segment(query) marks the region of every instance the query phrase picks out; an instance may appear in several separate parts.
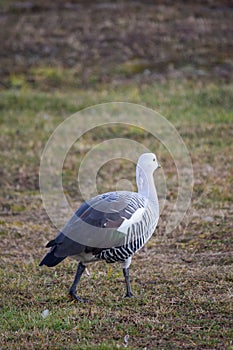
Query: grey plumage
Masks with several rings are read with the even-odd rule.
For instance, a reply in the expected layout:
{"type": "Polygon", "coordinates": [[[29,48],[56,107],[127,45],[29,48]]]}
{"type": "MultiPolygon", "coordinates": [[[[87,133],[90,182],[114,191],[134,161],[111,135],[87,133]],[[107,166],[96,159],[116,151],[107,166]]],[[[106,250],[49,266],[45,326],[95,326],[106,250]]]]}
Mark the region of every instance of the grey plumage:
{"type": "MultiPolygon", "coordinates": [[[[129,282],[129,267],[133,254],[143,247],[153,233],[157,224],[159,215],[158,208],[158,201],[155,188],[152,188],[152,198],[149,194],[150,190],[149,183],[145,183],[145,178],[137,167],[137,177],[138,187],[142,186],[142,193],[122,191],[116,192],[110,192],[97,196],[82,204],[54,240],[50,241],[46,246],[51,248],[49,252],[40,263],[40,265],[55,266],[68,256],[80,261],[74,281],[69,293],[77,300],[81,300],[76,294],[76,288],[78,283],[87,263],[104,259],[107,263],[122,262],[122,265],[127,287],[127,296],[132,296],[132,293],[129,282]],[[148,196],[142,194],[148,186],[148,196]]],[[[150,175],[153,175],[153,171],[159,167],[156,158],[154,154],[144,154],[139,159],[138,166],[139,168],[141,158],[142,168],[146,172],[146,165],[150,164],[150,175]]]]}

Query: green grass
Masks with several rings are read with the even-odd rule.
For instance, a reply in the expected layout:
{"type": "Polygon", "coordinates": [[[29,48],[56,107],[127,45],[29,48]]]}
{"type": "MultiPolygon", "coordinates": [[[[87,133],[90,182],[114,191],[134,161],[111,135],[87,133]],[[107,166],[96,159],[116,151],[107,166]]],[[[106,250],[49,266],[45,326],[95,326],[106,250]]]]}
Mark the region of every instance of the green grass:
{"type": "MultiPolygon", "coordinates": [[[[2,254],[0,265],[1,295],[1,349],[124,349],[124,336],[129,335],[128,349],[232,349],[232,295],[233,291],[232,260],[231,192],[232,156],[233,152],[232,137],[232,86],[227,84],[199,83],[184,81],[168,81],[164,83],[140,86],[135,84],[112,86],[104,84],[88,89],[75,88],[68,82],[67,90],[62,89],[43,91],[43,86],[37,90],[21,78],[21,86],[1,91],[0,98],[1,189],[0,247],[2,254]],[[157,234],[148,243],[147,248],[136,255],[132,264],[132,282],[135,298],[128,300],[122,298],[125,288],[120,266],[99,264],[90,268],[90,276],[85,275],[80,284],[80,294],[92,301],[86,304],[79,304],[69,299],[67,291],[72,282],[76,264],[68,260],[53,269],[37,267],[45,251],[44,244],[57,233],[42,207],[38,184],[38,169],[42,150],[50,134],[66,117],[79,110],[92,105],[111,101],[126,101],[140,104],[157,110],[174,124],[183,138],[190,152],[193,162],[195,178],[192,208],[181,225],[165,238],[164,230],[169,214],[169,202],[176,190],[173,176],[175,169],[167,152],[159,147],[159,154],[171,185],[168,195],[168,206],[162,214],[157,234]],[[44,319],[41,314],[46,308],[50,314],[44,319]]],[[[154,140],[150,134],[134,128],[119,127],[98,129],[83,136],[71,150],[64,165],[64,185],[74,203],[82,200],[77,190],[76,175],[77,165],[86,151],[107,138],[122,136],[134,139],[148,146],[155,147],[154,140]]],[[[132,182],[134,181],[134,166],[128,162],[114,161],[101,168],[97,181],[100,192],[113,188],[121,173],[132,182]]],[[[43,69],[35,72],[40,78],[49,73],[51,79],[62,79],[62,74],[56,77],[54,72],[43,69]]]]}
{"type": "MultiPolygon", "coordinates": [[[[32,164],[39,161],[39,157],[46,141],[55,128],[68,116],[83,108],[101,103],[115,101],[126,101],[144,105],[157,111],[163,115],[175,125],[191,151],[195,149],[198,155],[198,148],[204,149],[210,157],[214,157],[219,150],[232,149],[231,134],[231,126],[232,94],[232,86],[228,85],[217,86],[212,84],[200,87],[188,82],[175,82],[171,81],[163,84],[139,87],[134,85],[113,87],[101,86],[98,90],[81,90],[65,92],[41,92],[28,89],[2,91],[0,95],[1,127],[1,144],[3,151],[1,157],[2,163],[6,158],[6,172],[13,168],[17,167],[15,157],[23,158],[25,162],[32,164]],[[8,152],[14,149],[9,162],[8,152]],[[28,156],[24,157],[25,151],[28,156]]],[[[97,131],[98,139],[123,135],[127,137],[142,139],[149,138],[148,134],[143,133],[139,130],[130,128],[123,130],[116,127],[106,134],[101,130],[97,131]]],[[[91,135],[92,143],[95,136],[96,130],[91,135]]]]}
{"type": "MultiPolygon", "coordinates": [[[[2,47],[0,93],[0,339],[0,350],[55,350],[108,350],[124,349],[135,350],[218,349],[233,350],[233,253],[232,219],[233,129],[232,118],[233,102],[232,67],[230,27],[230,5],[213,0],[205,2],[160,2],[156,5],[148,2],[109,1],[103,5],[101,1],[76,3],[69,0],[48,3],[44,0],[0,0],[0,6],[2,47]],[[39,171],[40,159],[47,140],[56,127],[72,114],[87,107],[111,101],[126,101],[149,107],[164,115],[177,129],[188,149],[193,162],[194,178],[192,204],[182,222],[168,235],[165,230],[177,195],[177,170],[169,151],[151,133],[133,126],[117,125],[96,128],[85,133],[70,149],[65,159],[62,172],[64,192],[74,209],[83,201],[77,180],[77,172],[84,156],[101,142],[119,137],[136,141],[155,152],[163,168],[155,174],[156,185],[160,185],[163,172],[166,180],[166,202],[155,233],[146,246],[133,258],[131,270],[132,287],[135,297],[129,300],[124,298],[125,286],[120,265],[97,264],[88,267],[89,275],[85,273],[80,282],[79,294],[90,301],[84,304],[75,302],[68,295],[77,264],[68,258],[54,268],[38,267],[39,262],[46,252],[45,244],[57,234],[57,229],[50,220],[43,206],[39,189],[39,171]],[[43,310],[50,310],[47,318],[42,317],[43,310]]],[[[120,159],[114,159],[100,166],[96,179],[98,192],[115,190],[118,182],[127,179],[135,189],[135,163],[120,159]]],[[[94,183],[89,172],[85,179],[94,183]]],[[[119,115],[116,108],[111,110],[114,116],[119,115]]],[[[106,154],[103,144],[98,151],[106,154]]]]}

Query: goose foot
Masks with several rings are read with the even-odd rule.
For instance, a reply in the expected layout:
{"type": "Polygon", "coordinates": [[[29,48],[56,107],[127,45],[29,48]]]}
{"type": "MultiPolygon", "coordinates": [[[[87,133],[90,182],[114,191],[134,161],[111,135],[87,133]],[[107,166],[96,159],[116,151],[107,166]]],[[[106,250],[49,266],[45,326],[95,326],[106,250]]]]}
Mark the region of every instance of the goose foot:
{"type": "Polygon", "coordinates": [[[79,297],[74,291],[70,290],[69,293],[70,296],[75,300],[79,302],[80,302],[84,303],[88,301],[87,299],[79,297]]]}
{"type": "Polygon", "coordinates": [[[130,298],[134,297],[134,293],[133,295],[132,291],[129,292],[128,291],[124,297],[125,298],[130,298]]]}

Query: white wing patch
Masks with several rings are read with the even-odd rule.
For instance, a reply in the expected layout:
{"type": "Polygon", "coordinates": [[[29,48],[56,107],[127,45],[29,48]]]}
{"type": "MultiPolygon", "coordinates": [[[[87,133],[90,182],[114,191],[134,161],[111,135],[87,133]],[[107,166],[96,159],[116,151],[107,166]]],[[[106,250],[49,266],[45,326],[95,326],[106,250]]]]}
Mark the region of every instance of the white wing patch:
{"type": "Polygon", "coordinates": [[[142,216],[145,210],[145,208],[138,208],[129,219],[123,217],[121,217],[125,219],[124,220],[117,230],[123,233],[127,234],[128,227],[134,224],[142,219],[142,216]]]}

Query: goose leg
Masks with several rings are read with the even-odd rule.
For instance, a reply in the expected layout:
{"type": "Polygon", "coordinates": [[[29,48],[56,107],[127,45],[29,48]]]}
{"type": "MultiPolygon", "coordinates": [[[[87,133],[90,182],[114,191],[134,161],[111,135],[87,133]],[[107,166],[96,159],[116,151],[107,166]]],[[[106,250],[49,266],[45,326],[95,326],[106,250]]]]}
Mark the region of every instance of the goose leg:
{"type": "Polygon", "coordinates": [[[72,285],[70,289],[69,288],[69,293],[74,299],[78,301],[84,302],[87,300],[83,299],[76,294],[77,290],[77,286],[84,271],[85,270],[86,266],[81,263],[83,262],[79,262],[76,273],[73,284],[72,285]]]}
{"type": "Polygon", "coordinates": [[[125,278],[126,286],[126,293],[125,297],[132,297],[134,296],[131,289],[130,282],[129,272],[129,268],[123,268],[123,273],[125,278]]]}

